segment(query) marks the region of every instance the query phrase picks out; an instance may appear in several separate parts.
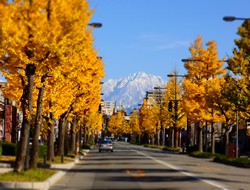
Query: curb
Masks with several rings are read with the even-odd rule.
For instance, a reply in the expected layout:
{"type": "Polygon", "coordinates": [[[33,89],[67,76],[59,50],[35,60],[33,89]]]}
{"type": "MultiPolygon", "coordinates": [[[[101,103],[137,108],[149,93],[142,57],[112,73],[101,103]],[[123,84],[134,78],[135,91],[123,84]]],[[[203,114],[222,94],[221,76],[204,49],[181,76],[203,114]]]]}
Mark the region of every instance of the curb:
{"type": "MultiPolygon", "coordinates": [[[[41,182],[18,182],[4,181],[0,181],[0,189],[33,189],[48,190],[50,187],[51,186],[64,175],[65,175],[67,171],[57,171],[55,174],[46,180],[41,182]]],[[[76,161],[66,164],[52,164],[50,168],[53,169],[70,170],[75,164],[79,162],[79,159],[74,160],[76,161]]],[[[7,168],[6,171],[7,172],[11,170],[14,170],[8,165],[5,166],[9,168],[7,168]],[[7,170],[8,169],[8,171],[7,170]]],[[[6,165],[2,165],[0,166],[4,166],[6,165]]]]}
{"type": "MultiPolygon", "coordinates": [[[[33,189],[48,190],[50,187],[51,186],[64,175],[65,175],[67,171],[57,171],[55,174],[46,180],[41,182],[16,182],[4,181],[0,181],[0,190],[3,189],[33,189]]],[[[75,164],[79,162],[79,160],[83,159],[83,157],[87,155],[87,153],[91,150],[87,149],[83,149],[83,153],[80,157],[75,159],[75,161],[67,164],[53,164],[49,167],[52,169],[66,170],[70,170],[75,164]]],[[[7,172],[13,170],[13,166],[10,164],[0,163],[0,168],[4,168],[6,171],[7,172]]]]}
{"type": "Polygon", "coordinates": [[[59,171],[51,177],[45,181],[43,182],[13,182],[1,181],[0,184],[0,189],[4,188],[21,189],[38,189],[45,190],[49,189],[50,186],[54,184],[57,180],[63,176],[66,172],[60,171],[59,171]]]}

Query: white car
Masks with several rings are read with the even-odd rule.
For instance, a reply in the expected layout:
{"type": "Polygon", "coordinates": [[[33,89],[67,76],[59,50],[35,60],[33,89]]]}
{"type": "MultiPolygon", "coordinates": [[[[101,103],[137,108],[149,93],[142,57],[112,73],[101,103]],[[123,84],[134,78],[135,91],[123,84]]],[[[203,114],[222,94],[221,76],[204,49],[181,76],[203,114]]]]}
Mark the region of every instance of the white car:
{"type": "Polygon", "coordinates": [[[98,142],[98,148],[100,153],[102,150],[109,151],[113,152],[113,145],[112,141],[105,140],[101,140],[103,141],[98,142]]]}

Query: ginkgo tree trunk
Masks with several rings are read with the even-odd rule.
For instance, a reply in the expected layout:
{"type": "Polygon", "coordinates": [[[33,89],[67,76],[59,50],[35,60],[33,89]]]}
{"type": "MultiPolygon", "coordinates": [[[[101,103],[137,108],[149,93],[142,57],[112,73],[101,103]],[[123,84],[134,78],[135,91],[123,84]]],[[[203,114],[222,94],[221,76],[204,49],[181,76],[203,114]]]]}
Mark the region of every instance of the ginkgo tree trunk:
{"type": "Polygon", "coordinates": [[[24,90],[22,98],[22,110],[24,114],[21,132],[21,136],[20,143],[16,159],[16,164],[15,171],[20,172],[21,172],[25,169],[29,169],[29,136],[31,120],[32,110],[32,92],[34,83],[35,67],[33,64],[28,64],[26,70],[25,74],[26,74],[28,81],[27,85],[24,85],[24,90]]]}

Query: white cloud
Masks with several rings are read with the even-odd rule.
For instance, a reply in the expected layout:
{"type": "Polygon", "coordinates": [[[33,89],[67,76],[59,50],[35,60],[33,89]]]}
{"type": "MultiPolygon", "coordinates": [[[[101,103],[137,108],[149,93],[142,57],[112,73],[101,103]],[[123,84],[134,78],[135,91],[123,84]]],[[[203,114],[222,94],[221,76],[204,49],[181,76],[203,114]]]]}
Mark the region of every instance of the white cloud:
{"type": "Polygon", "coordinates": [[[152,50],[155,51],[163,50],[168,49],[175,49],[181,47],[189,47],[191,43],[189,42],[191,41],[174,41],[176,42],[167,43],[165,44],[152,47],[152,50]]]}
{"type": "MultiPolygon", "coordinates": [[[[176,39],[176,35],[175,37],[172,37],[166,34],[143,34],[139,36],[136,36],[135,39],[138,40],[143,40],[145,44],[144,44],[143,48],[146,48],[150,50],[151,51],[159,51],[167,49],[175,49],[181,47],[189,47],[191,44],[191,42],[187,40],[180,40],[172,41],[176,39]],[[146,44],[149,43],[151,44],[146,44]],[[148,47],[150,48],[147,48],[148,47]]],[[[138,47],[137,45],[136,47],[138,47]]]]}
{"type": "Polygon", "coordinates": [[[164,34],[143,34],[139,36],[134,37],[136,38],[135,39],[143,40],[152,41],[158,41],[167,40],[169,38],[168,35],[164,34]]]}

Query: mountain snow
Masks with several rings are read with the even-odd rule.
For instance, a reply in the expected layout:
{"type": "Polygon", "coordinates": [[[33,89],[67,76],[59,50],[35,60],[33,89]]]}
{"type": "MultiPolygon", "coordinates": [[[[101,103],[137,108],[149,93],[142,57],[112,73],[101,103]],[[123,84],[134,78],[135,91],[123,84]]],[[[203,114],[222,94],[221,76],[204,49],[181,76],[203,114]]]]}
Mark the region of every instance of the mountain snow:
{"type": "Polygon", "coordinates": [[[115,101],[117,106],[122,105],[128,108],[138,107],[138,104],[141,104],[146,94],[146,91],[149,91],[154,89],[154,87],[158,86],[162,87],[165,86],[166,82],[162,77],[144,73],[145,72],[139,72],[120,79],[111,79],[104,83],[102,93],[103,91],[103,99],[106,101],[115,101]]]}

